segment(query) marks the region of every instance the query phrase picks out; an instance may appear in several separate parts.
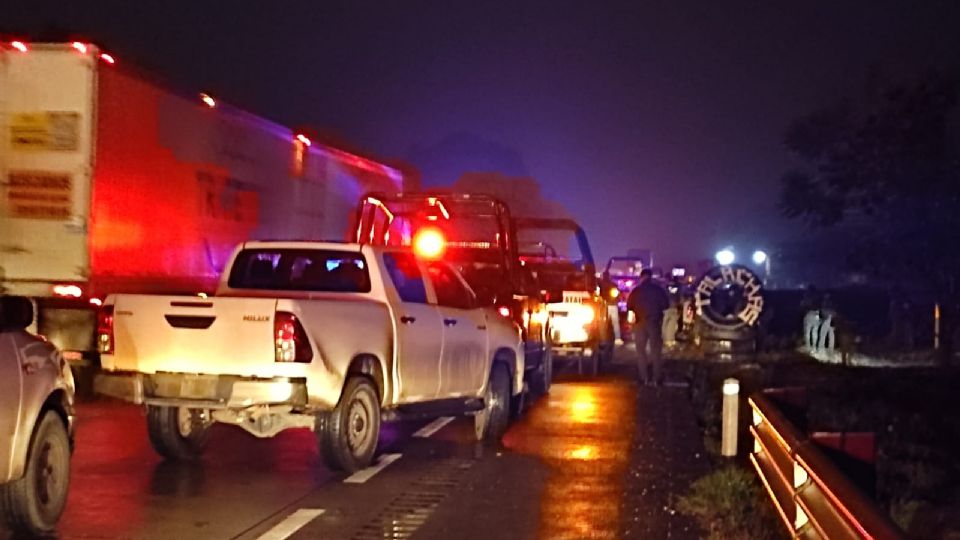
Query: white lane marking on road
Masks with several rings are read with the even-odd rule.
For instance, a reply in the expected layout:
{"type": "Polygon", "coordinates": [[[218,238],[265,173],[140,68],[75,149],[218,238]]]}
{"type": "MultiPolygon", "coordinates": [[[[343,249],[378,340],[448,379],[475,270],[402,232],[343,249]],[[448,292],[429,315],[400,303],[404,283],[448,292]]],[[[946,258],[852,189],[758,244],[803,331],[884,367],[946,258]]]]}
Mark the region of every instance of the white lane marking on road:
{"type": "Polygon", "coordinates": [[[424,438],[428,438],[430,437],[456,418],[452,417],[440,417],[420,429],[413,434],[413,437],[424,438]]]}
{"type": "Polygon", "coordinates": [[[300,509],[285,518],[285,519],[257,538],[257,540],[284,540],[291,536],[315,518],[324,513],[324,509],[300,509]]]}
{"type": "Polygon", "coordinates": [[[378,460],[376,464],[357,472],[343,480],[344,483],[358,484],[362,484],[366,482],[375,475],[384,469],[403,455],[401,454],[383,454],[378,460]]]}

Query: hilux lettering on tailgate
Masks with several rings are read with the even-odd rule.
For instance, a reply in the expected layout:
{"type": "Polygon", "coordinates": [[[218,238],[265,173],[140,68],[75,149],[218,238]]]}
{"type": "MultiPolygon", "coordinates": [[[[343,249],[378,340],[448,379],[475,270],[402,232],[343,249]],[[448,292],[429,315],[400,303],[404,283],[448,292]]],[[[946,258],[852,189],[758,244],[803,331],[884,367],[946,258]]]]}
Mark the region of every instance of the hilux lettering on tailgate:
{"type": "Polygon", "coordinates": [[[246,322],[268,322],[270,319],[270,317],[265,315],[244,315],[242,320],[246,322]]]}

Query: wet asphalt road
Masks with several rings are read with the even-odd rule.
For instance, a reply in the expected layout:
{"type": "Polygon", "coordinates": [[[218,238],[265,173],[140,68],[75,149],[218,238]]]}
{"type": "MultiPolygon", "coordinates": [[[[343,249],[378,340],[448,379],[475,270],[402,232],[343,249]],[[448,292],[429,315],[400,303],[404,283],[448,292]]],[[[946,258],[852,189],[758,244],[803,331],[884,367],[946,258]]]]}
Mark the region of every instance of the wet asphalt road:
{"type": "MultiPolygon", "coordinates": [[[[421,430],[429,421],[384,424],[381,440],[382,469],[368,477],[354,478],[326,469],[319,458],[312,432],[290,429],[273,439],[258,440],[237,428],[217,425],[203,460],[195,464],[165,463],[149,446],[141,408],[113,401],[86,403],[79,408],[78,435],[67,510],[59,526],[59,539],[335,539],[440,538],[474,539],[505,538],[576,539],[583,538],[662,537],[631,533],[630,524],[647,503],[657,510],[647,517],[656,526],[645,531],[668,531],[669,512],[659,517],[660,500],[635,501],[637,465],[634,439],[645,430],[637,430],[638,389],[629,376],[609,375],[594,379],[561,375],[548,396],[535,401],[504,437],[502,448],[485,447],[473,441],[472,419],[456,418],[425,438],[421,430]]],[[[685,534],[669,534],[673,537],[697,537],[684,525],[685,534]]]]}

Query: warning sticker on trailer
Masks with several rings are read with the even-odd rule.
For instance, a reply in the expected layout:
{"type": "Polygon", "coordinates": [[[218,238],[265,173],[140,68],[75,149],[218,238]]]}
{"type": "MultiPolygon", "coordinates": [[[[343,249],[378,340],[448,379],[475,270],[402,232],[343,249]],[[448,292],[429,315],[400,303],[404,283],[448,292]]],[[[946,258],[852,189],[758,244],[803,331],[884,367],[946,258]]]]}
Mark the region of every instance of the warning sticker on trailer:
{"type": "Polygon", "coordinates": [[[80,114],[76,112],[47,111],[31,113],[17,113],[12,115],[10,124],[11,146],[13,150],[36,151],[75,151],[79,149],[80,122],[80,114]]]}
{"type": "Polygon", "coordinates": [[[7,217],[54,220],[68,220],[71,216],[73,199],[72,180],[69,174],[56,172],[34,171],[10,171],[5,187],[6,213],[7,217]]]}

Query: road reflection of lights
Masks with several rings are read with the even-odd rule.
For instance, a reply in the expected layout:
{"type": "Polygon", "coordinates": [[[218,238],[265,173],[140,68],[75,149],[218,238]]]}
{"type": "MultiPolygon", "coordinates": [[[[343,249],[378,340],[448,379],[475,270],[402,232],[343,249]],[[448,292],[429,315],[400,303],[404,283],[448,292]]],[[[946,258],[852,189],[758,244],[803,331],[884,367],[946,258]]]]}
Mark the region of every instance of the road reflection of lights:
{"type": "Polygon", "coordinates": [[[588,423],[595,420],[597,411],[596,397],[591,387],[581,387],[576,389],[570,408],[572,420],[579,423],[588,423]]]}
{"type": "Polygon", "coordinates": [[[596,447],[589,445],[584,445],[573,450],[568,454],[571,458],[579,460],[589,460],[595,458],[597,454],[596,447]]]}
{"type": "Polygon", "coordinates": [[[635,418],[635,389],[626,382],[611,381],[600,384],[558,382],[552,388],[548,399],[536,402],[522,419],[510,429],[504,439],[504,445],[513,452],[535,456],[549,468],[550,472],[541,500],[538,539],[551,540],[562,538],[617,538],[621,521],[620,513],[625,479],[627,475],[635,418]]]}

